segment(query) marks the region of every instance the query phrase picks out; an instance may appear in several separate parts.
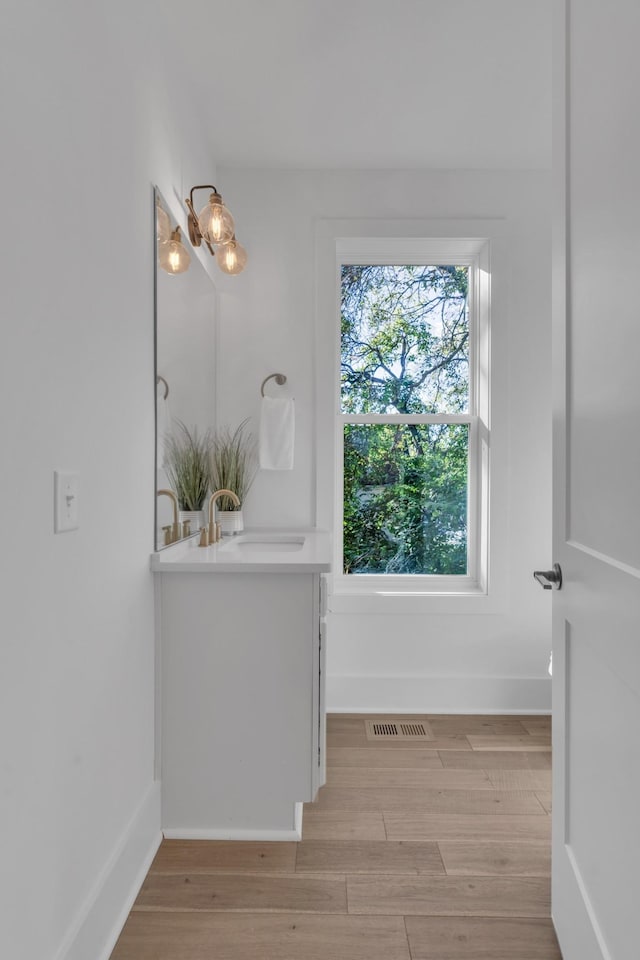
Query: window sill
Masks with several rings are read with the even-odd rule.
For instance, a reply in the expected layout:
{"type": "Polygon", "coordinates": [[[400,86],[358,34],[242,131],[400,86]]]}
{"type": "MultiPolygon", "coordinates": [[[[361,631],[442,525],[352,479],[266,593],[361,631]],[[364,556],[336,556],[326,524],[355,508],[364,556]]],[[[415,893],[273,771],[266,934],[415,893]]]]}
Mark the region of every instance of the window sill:
{"type": "Polygon", "coordinates": [[[456,615],[488,615],[501,613],[505,605],[495,593],[490,594],[471,578],[438,578],[438,582],[433,582],[433,578],[429,578],[429,584],[398,582],[398,578],[385,578],[385,584],[376,583],[373,577],[356,583],[345,582],[345,578],[334,577],[329,591],[328,610],[335,614],[456,615]]]}

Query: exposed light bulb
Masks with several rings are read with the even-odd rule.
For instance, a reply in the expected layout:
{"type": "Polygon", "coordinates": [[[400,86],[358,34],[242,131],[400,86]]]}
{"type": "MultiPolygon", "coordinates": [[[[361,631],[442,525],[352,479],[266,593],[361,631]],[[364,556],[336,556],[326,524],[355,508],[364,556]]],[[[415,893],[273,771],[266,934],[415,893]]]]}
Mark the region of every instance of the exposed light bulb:
{"type": "Polygon", "coordinates": [[[159,264],[169,275],[176,275],[184,272],[188,269],[191,259],[190,255],[181,240],[179,226],[171,234],[171,239],[164,243],[160,244],[159,251],[159,264]]]}
{"type": "Polygon", "coordinates": [[[221,245],[216,248],[216,258],[219,268],[224,272],[232,275],[239,274],[245,267],[247,260],[247,253],[244,247],[236,241],[235,235],[229,242],[221,245]]]}
{"type": "Polygon", "coordinates": [[[211,244],[225,244],[233,238],[235,226],[233,218],[219,194],[214,192],[210,196],[209,202],[201,211],[198,218],[198,226],[203,238],[211,244]]]}

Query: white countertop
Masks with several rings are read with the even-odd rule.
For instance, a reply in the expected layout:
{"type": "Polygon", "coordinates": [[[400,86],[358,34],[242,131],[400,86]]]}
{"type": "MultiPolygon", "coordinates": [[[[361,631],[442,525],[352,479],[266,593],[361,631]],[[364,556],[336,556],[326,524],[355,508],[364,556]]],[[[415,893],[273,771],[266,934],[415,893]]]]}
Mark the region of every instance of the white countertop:
{"type": "Polygon", "coordinates": [[[173,545],[151,555],[151,568],[154,573],[303,573],[328,572],[331,568],[331,547],[329,533],[315,529],[284,529],[273,530],[248,530],[224,539],[217,544],[206,548],[198,547],[198,536],[173,545]]]}

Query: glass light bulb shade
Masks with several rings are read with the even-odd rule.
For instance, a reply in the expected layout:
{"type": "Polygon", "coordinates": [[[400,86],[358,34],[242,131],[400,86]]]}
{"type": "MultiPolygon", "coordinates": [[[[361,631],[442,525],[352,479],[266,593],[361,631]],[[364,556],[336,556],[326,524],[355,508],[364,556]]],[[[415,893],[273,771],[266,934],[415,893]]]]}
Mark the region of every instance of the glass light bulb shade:
{"type": "Polygon", "coordinates": [[[161,268],[171,275],[176,275],[185,272],[189,267],[191,260],[190,255],[179,238],[176,238],[172,233],[172,239],[160,245],[159,252],[159,264],[161,268]]]}
{"type": "Polygon", "coordinates": [[[156,234],[158,243],[164,243],[170,240],[171,232],[171,225],[169,216],[159,202],[156,205],[156,234]]]}
{"type": "Polygon", "coordinates": [[[230,242],[221,245],[217,247],[215,253],[217,262],[220,269],[224,272],[231,275],[239,274],[243,270],[246,265],[247,259],[247,253],[244,247],[233,238],[230,242]]]}
{"type": "Polygon", "coordinates": [[[203,238],[211,244],[224,244],[231,240],[234,234],[235,227],[233,218],[219,194],[213,193],[210,198],[208,203],[201,211],[198,218],[198,226],[203,238]]]}

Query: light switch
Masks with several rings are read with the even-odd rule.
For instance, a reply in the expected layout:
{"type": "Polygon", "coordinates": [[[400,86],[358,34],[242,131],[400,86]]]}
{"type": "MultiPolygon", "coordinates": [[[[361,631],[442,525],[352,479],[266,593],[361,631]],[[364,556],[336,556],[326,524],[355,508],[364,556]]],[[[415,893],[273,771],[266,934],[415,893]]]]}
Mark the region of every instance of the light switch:
{"type": "Polygon", "coordinates": [[[79,525],[78,499],[79,493],[79,476],[78,472],[54,471],[54,532],[59,533],[77,529],[79,525]]]}

